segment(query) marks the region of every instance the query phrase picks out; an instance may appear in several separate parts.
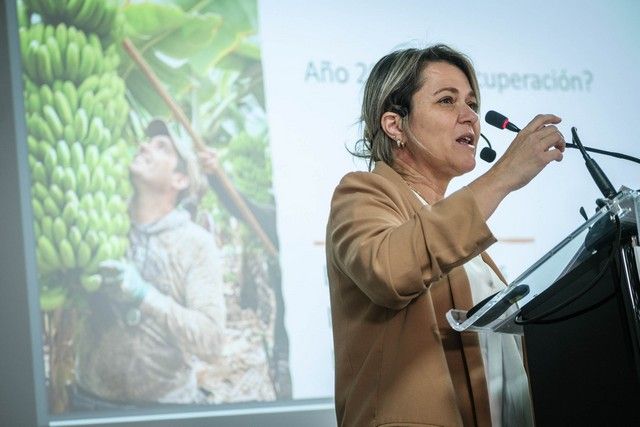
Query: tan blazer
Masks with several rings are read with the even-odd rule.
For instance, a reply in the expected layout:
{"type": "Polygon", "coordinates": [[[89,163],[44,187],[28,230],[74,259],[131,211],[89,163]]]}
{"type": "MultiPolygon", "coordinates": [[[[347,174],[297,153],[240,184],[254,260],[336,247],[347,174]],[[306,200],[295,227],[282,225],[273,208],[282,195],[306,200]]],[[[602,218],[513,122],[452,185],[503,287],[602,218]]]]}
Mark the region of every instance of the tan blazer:
{"type": "MultiPolygon", "coordinates": [[[[356,172],[346,175],[335,190],[327,230],[327,264],[330,287],[336,370],[335,394],[337,418],[339,426],[490,426],[489,401],[482,359],[476,335],[472,333],[456,333],[446,323],[445,314],[452,307],[468,309],[473,305],[469,283],[462,264],[479,254],[496,241],[481,215],[471,191],[465,187],[432,206],[424,206],[395,171],[379,161],[372,172],[356,172]]],[[[483,253],[483,258],[497,271],[492,261],[483,253]]]]}

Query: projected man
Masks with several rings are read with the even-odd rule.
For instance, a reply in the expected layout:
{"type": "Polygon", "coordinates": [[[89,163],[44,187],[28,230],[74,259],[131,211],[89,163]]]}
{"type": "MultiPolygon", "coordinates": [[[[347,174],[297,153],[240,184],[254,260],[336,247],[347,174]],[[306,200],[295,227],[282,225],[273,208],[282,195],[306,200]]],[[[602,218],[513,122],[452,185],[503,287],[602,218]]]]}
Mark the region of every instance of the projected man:
{"type": "Polygon", "coordinates": [[[90,316],[80,333],[76,375],[79,388],[74,400],[75,409],[106,409],[112,404],[138,405],[151,402],[174,403],[195,403],[204,401],[204,395],[197,386],[195,367],[199,360],[214,364],[221,351],[226,316],[218,249],[211,234],[193,222],[189,213],[179,206],[188,198],[197,198],[203,186],[197,159],[181,140],[174,139],[163,121],[153,120],[147,128],[148,141],[143,143],[130,166],[130,173],[134,191],[130,212],[132,222],[129,253],[126,262],[110,261],[102,264],[103,283],[92,304],[90,316]]]}

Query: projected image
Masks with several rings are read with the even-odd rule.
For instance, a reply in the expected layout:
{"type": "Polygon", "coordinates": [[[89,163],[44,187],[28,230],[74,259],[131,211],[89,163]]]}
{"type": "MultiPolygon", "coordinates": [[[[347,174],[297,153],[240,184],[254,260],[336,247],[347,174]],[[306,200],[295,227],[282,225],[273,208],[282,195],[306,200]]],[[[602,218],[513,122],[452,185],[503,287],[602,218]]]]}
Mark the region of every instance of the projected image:
{"type": "Polygon", "coordinates": [[[267,122],[265,111],[256,1],[54,1],[24,0],[18,4],[32,198],[46,374],[51,414],[146,407],[163,404],[215,404],[292,399],[288,338],[285,328],[267,122]]]}

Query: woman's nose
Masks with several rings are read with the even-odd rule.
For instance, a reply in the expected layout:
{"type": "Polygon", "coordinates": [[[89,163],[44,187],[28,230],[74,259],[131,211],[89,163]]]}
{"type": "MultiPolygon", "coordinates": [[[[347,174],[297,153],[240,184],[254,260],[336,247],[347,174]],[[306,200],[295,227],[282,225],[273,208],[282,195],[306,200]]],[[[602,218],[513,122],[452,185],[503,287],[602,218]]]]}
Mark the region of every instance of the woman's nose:
{"type": "Polygon", "coordinates": [[[478,120],[479,119],[478,114],[472,107],[467,104],[464,104],[459,114],[459,118],[460,122],[464,123],[468,122],[472,124],[475,124],[478,120]]]}

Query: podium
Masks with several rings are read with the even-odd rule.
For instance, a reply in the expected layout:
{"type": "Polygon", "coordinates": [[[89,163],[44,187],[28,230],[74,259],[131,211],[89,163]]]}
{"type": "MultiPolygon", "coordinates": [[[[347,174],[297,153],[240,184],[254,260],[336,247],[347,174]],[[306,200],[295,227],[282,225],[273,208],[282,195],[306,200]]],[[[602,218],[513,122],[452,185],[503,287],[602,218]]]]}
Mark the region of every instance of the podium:
{"type": "Polygon", "coordinates": [[[536,425],[545,426],[640,425],[640,291],[638,229],[640,210],[640,192],[625,190],[602,206],[597,213],[529,268],[505,289],[470,310],[450,310],[447,314],[448,323],[457,331],[491,332],[524,335],[524,340],[536,425]]]}

